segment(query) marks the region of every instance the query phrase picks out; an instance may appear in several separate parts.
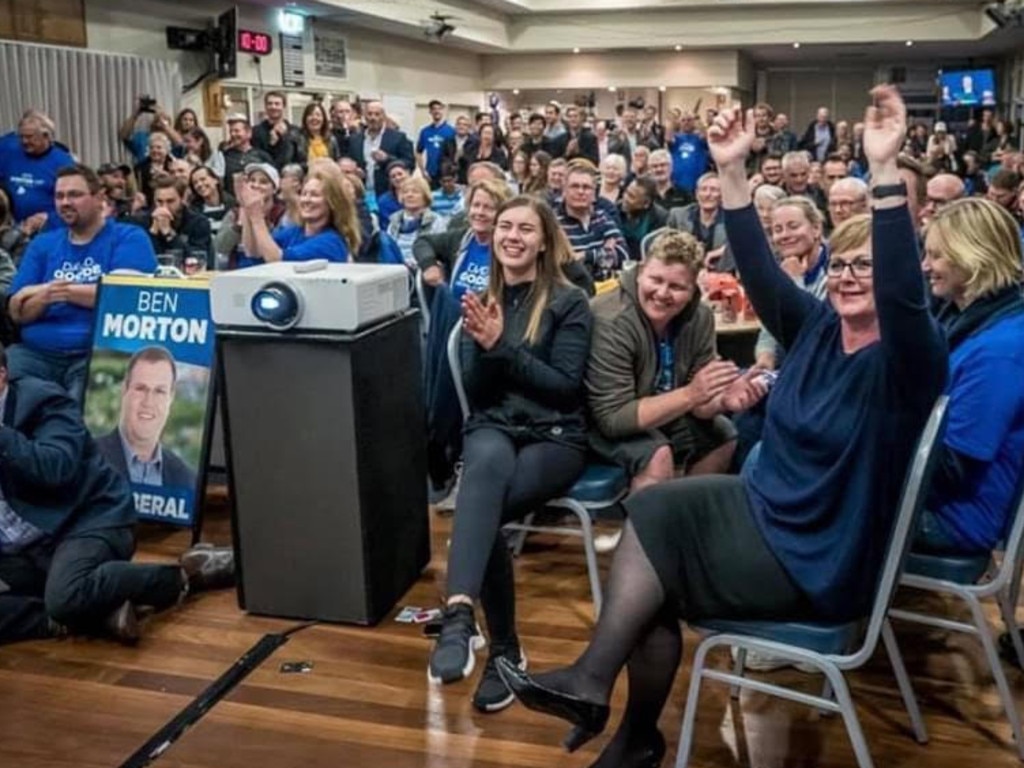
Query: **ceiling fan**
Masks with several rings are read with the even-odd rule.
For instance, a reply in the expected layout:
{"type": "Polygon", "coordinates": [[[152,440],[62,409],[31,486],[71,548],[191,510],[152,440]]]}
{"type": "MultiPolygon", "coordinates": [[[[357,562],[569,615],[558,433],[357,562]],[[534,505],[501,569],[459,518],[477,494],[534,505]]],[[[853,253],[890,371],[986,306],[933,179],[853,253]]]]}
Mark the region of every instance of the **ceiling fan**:
{"type": "Polygon", "coordinates": [[[425,36],[435,42],[439,42],[453,33],[457,29],[451,22],[459,17],[435,12],[428,19],[424,19],[421,23],[425,36]]]}

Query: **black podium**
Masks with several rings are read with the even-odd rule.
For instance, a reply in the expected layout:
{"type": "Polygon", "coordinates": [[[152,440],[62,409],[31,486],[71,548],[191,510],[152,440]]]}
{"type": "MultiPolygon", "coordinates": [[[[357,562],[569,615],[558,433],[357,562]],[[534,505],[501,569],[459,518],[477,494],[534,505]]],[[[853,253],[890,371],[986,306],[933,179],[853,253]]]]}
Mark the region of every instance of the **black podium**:
{"type": "Polygon", "coordinates": [[[408,312],[353,334],[288,332],[219,328],[217,338],[227,462],[238,573],[239,606],[250,613],[361,624],[376,624],[417,579],[430,558],[426,488],[425,421],[421,380],[418,312],[408,312]]]}

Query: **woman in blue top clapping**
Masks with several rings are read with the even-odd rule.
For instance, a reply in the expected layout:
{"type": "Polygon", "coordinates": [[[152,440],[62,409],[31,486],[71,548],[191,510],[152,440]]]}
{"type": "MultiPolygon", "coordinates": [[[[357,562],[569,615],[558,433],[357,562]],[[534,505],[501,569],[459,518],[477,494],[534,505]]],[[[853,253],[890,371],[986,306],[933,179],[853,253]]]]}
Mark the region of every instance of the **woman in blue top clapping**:
{"type": "MultiPolygon", "coordinates": [[[[948,361],[943,333],[929,313],[919,262],[916,237],[896,163],[906,132],[906,108],[895,87],[879,86],[865,120],[864,143],[874,185],[874,215],[851,219],[836,230],[827,267],[829,300],[821,302],[796,285],[773,258],[749,192],[744,167],[755,136],[752,110],[743,118],[736,107],[719,113],[707,136],[720,175],[727,232],[743,282],[761,320],[787,350],[787,362],[769,396],[762,452],[749,477],[713,476],[687,478],[654,486],[626,499],[627,521],[610,575],[603,612],[589,646],[573,665],[532,678],[500,659],[497,667],[508,685],[526,706],[570,720],[576,726],[566,743],[571,751],[603,729],[609,716],[608,699],[617,676],[628,660],[629,697],[624,719],[595,766],[657,766],[666,746],[656,725],[682,655],[679,619],[852,620],[868,613],[903,481],[916,439],[945,384],[948,361]]],[[[758,394],[751,390],[742,400],[753,402],[758,394]]]]}
{"type": "Polygon", "coordinates": [[[340,172],[332,173],[314,163],[303,185],[299,201],[299,213],[301,224],[271,231],[262,213],[263,199],[247,185],[242,187],[240,203],[242,207],[242,246],[248,256],[240,266],[250,266],[261,263],[279,261],[305,261],[315,259],[324,259],[334,262],[350,261],[350,254],[358,251],[361,237],[354,203],[341,181],[340,172]]]}

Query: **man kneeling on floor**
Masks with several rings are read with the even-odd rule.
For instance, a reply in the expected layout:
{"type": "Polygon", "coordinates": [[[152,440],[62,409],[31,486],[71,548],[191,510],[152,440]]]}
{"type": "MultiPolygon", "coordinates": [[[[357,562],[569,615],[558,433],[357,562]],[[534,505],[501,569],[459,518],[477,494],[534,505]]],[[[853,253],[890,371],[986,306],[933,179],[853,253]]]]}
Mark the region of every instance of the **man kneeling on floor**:
{"type": "Polygon", "coordinates": [[[8,380],[6,354],[0,346],[0,595],[0,644],[79,633],[105,635],[132,644],[140,638],[135,606],[146,606],[159,610],[172,606],[194,591],[231,585],[234,563],[231,551],[201,545],[183,554],[180,565],[133,564],[135,512],[128,482],[101,457],[81,418],[78,404],[59,385],[26,376],[8,380]]]}
{"type": "MultiPolygon", "coordinates": [[[[619,288],[591,300],[595,322],[586,378],[588,405],[593,425],[590,442],[592,450],[605,460],[623,467],[631,478],[630,492],[686,474],[727,473],[735,446],[735,429],[723,414],[751,408],[767,391],[756,370],[742,376],[734,363],[716,358],[714,313],[701,303],[696,281],[703,259],[703,247],[691,234],[672,230],[661,235],[652,243],[644,262],[636,269],[624,271],[619,288]]],[[[617,544],[617,536],[599,537],[595,542],[599,551],[608,551],[617,544]]]]}

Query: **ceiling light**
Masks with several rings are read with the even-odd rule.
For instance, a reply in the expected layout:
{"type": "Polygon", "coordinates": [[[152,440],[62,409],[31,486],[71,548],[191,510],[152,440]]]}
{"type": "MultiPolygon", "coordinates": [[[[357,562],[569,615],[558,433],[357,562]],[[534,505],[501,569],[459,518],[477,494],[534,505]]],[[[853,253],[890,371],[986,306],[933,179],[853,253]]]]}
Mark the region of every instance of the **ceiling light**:
{"type": "Polygon", "coordinates": [[[659,86],[659,90],[660,92],[664,92],[666,91],[666,87],[664,86],[659,86]]]}
{"type": "Polygon", "coordinates": [[[574,47],[573,49],[573,53],[575,54],[579,54],[580,52],[580,48],[578,47],[574,47]]]}
{"type": "Polygon", "coordinates": [[[615,86],[608,86],[608,91],[610,92],[614,92],[617,90],[615,86]]]}
{"type": "Polygon", "coordinates": [[[514,95],[519,95],[520,91],[520,89],[516,88],[512,91],[514,95]]]}
{"type": "Polygon", "coordinates": [[[802,45],[798,42],[794,42],[793,44],[793,48],[795,49],[799,49],[801,46],[802,45]]]}
{"type": "Polygon", "coordinates": [[[911,47],[914,45],[914,41],[912,40],[907,40],[905,44],[907,47],[911,47]]]}
{"type": "Polygon", "coordinates": [[[682,45],[678,45],[678,43],[675,47],[675,51],[679,52],[680,51],[682,50],[682,45]]]}

